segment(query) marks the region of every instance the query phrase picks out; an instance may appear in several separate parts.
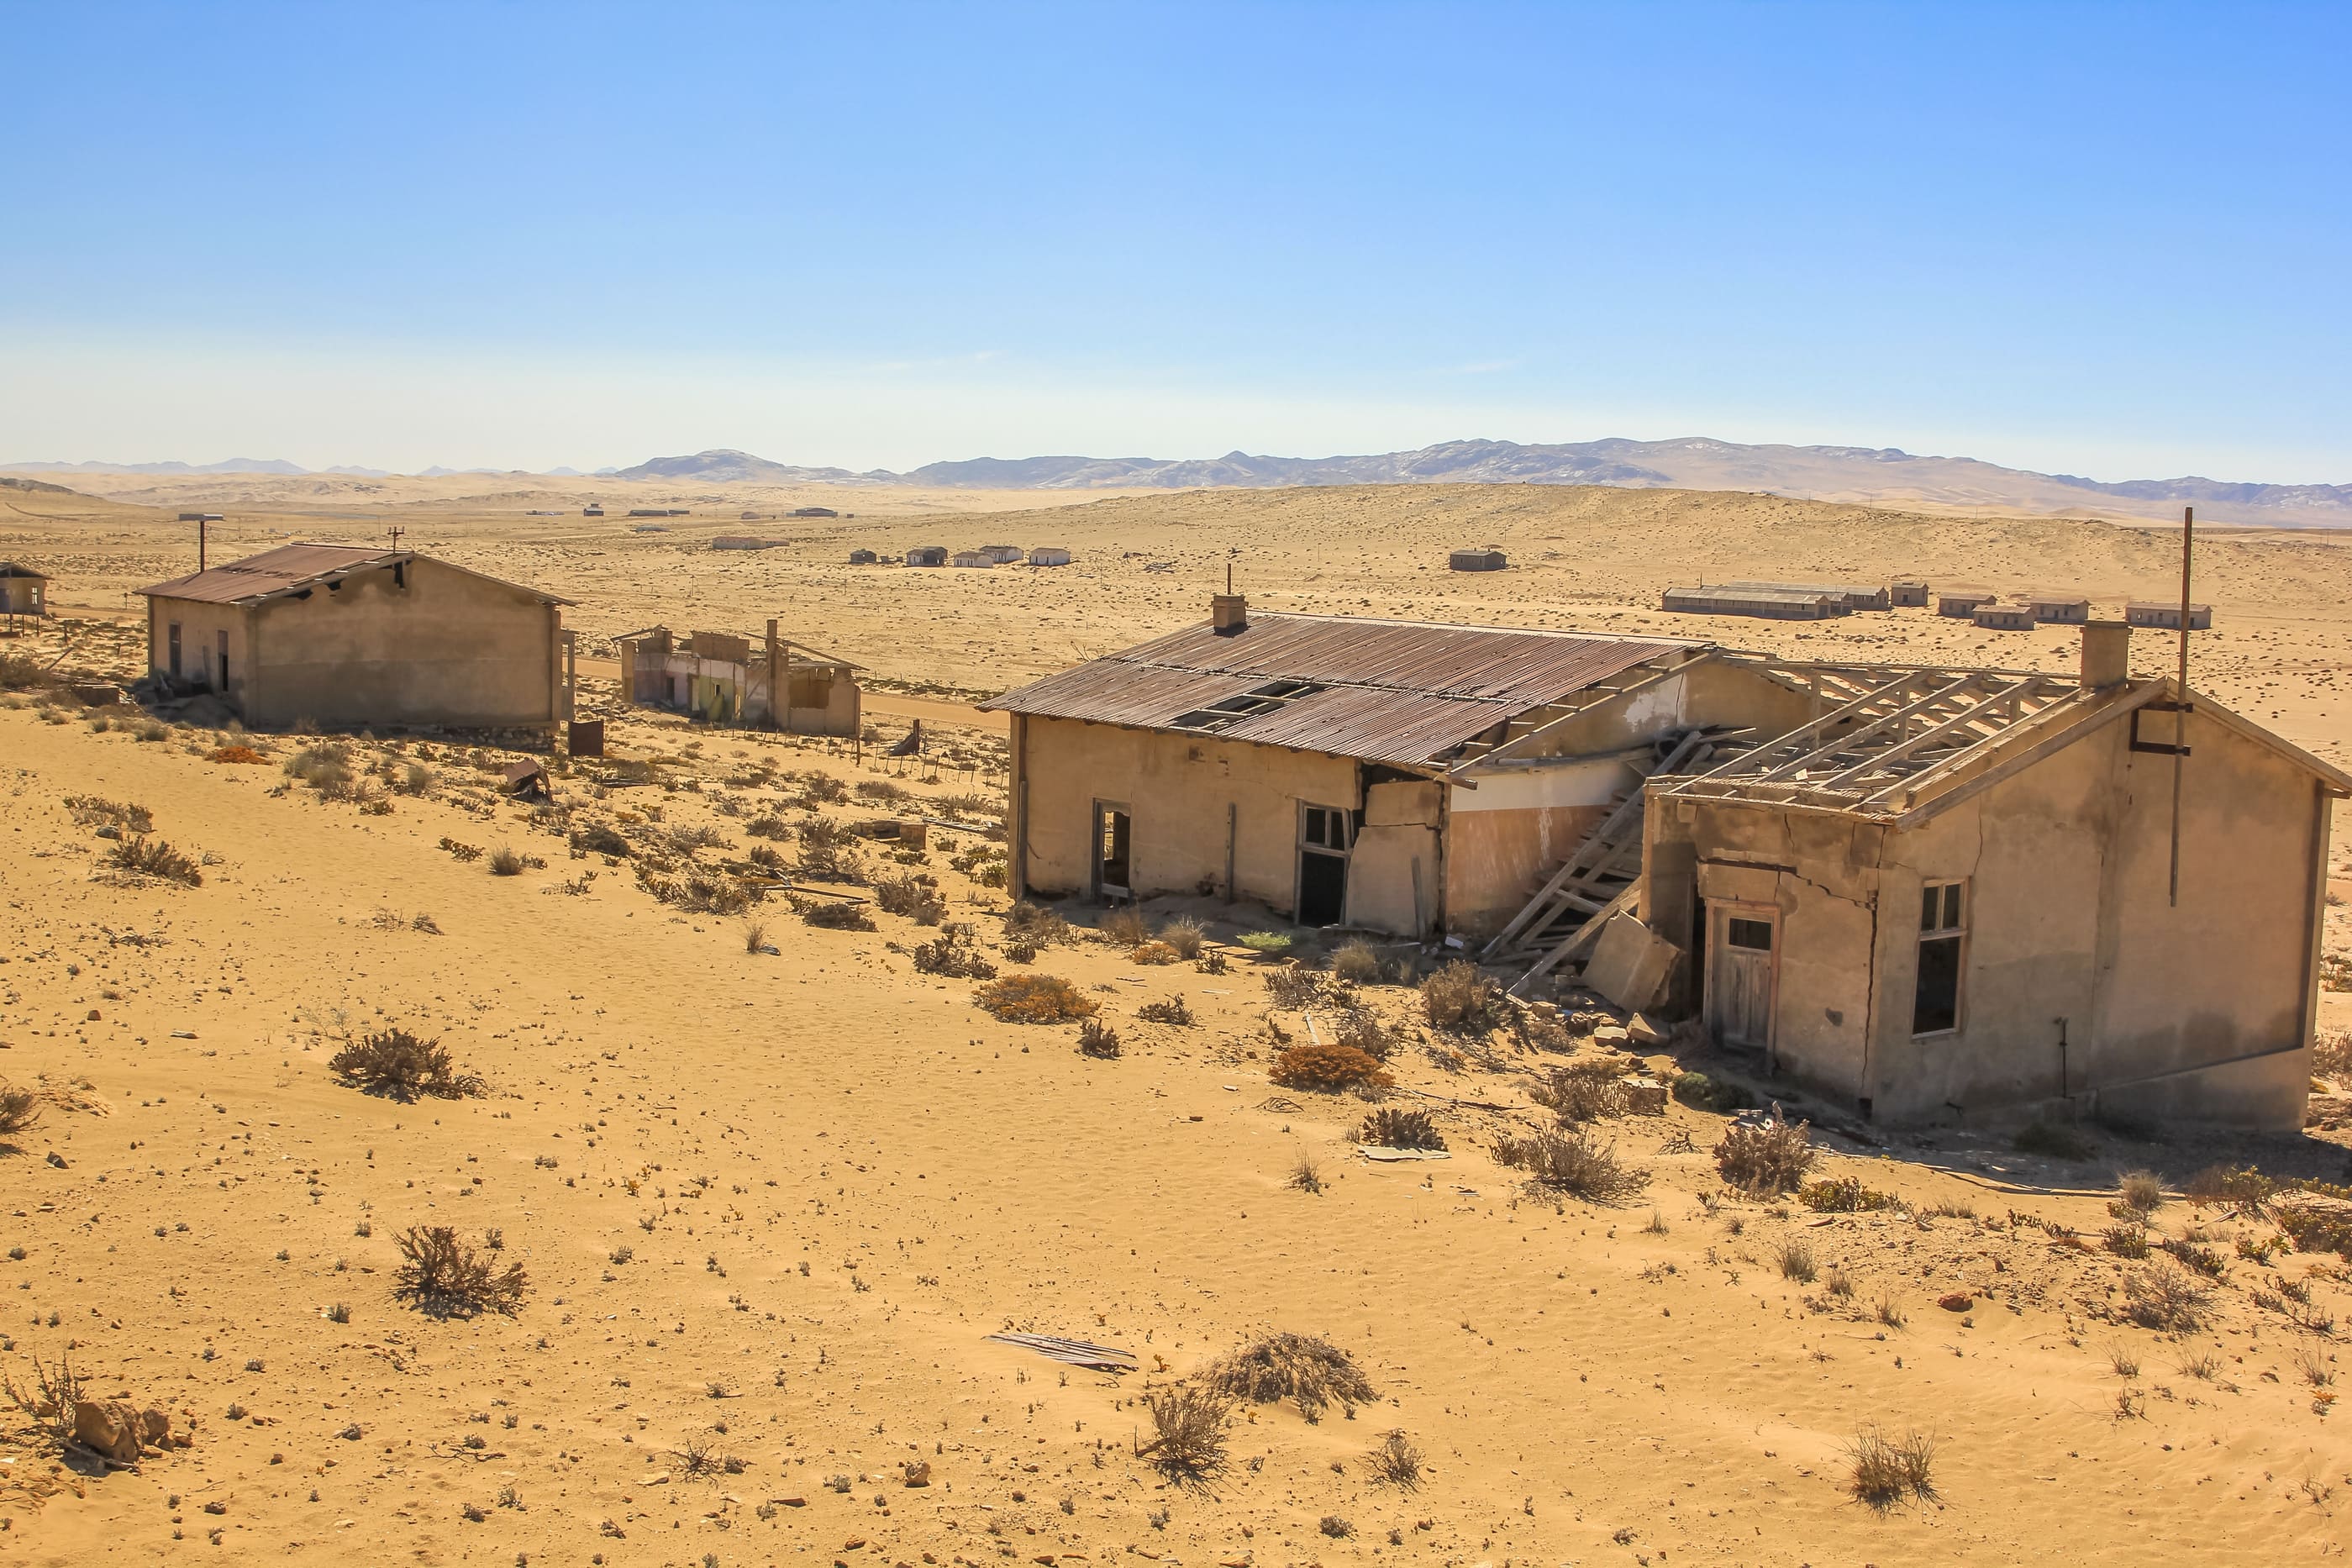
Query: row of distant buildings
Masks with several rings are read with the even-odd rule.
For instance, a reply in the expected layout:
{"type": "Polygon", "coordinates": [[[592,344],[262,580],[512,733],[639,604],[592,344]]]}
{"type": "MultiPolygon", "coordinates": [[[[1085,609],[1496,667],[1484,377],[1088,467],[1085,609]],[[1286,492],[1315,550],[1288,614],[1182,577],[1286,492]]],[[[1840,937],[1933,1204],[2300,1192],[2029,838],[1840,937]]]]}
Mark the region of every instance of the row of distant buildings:
{"type": "MultiPolygon", "coordinates": [[[[1741,581],[1665,590],[1660,607],[1669,613],[1796,620],[1826,619],[1854,613],[1933,605],[1939,616],[1969,620],[1986,629],[2027,630],[2042,625],[2083,625],[2092,618],[2092,600],[2072,592],[2033,593],[2006,603],[1989,590],[1950,589],[1931,595],[1927,582],[1898,579],[1889,584],[1811,584],[1741,581]]],[[[2124,606],[2128,626],[2179,630],[2183,625],[2182,606],[2177,603],[2136,600],[2124,606]]],[[[2210,605],[2189,605],[2187,624],[2190,629],[2206,629],[2212,624],[2210,605]]]]}

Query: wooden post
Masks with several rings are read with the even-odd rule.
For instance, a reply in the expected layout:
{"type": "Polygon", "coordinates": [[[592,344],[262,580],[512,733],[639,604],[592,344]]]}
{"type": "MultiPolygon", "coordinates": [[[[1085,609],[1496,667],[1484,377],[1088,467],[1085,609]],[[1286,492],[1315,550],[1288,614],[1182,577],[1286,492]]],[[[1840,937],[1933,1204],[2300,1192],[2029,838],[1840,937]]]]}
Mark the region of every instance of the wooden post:
{"type": "Polygon", "coordinates": [[[780,673],[785,667],[780,661],[777,618],[770,617],[766,623],[766,669],[771,706],[771,728],[789,729],[789,691],[780,673]]]}
{"type": "Polygon", "coordinates": [[[2186,718],[2189,704],[2188,683],[2193,531],[2193,507],[2185,507],[2181,542],[2181,577],[2177,679],[2176,732],[2174,744],[2168,890],[2170,906],[2178,908],[2179,886],[2180,831],[2186,745],[2186,718]]]}

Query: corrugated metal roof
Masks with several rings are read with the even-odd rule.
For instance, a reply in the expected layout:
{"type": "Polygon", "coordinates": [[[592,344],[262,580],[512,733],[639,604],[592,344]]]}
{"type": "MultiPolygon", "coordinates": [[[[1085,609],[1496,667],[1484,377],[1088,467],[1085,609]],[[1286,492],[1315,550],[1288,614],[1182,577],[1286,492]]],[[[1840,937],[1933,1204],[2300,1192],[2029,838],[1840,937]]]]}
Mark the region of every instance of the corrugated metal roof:
{"type": "Polygon", "coordinates": [[[0,578],[27,579],[44,581],[49,580],[47,575],[22,564],[7,561],[0,561],[0,578]]]}
{"type": "MultiPolygon", "coordinates": [[[[237,604],[290,593],[361,568],[383,566],[408,560],[434,560],[407,551],[302,542],[281,546],[251,557],[139,589],[145,595],[209,603],[237,604]]],[[[435,563],[530,594],[548,603],[571,604],[558,596],[436,560],[435,563]]]]}
{"type": "Polygon", "coordinates": [[[982,705],[985,709],[1216,736],[1406,765],[1419,765],[1523,711],[1545,705],[1648,660],[1699,646],[1682,639],[1634,638],[1317,616],[1258,614],[1240,631],[1221,635],[1205,623],[1039,680],[982,705]],[[1205,727],[1176,721],[1281,680],[1322,688],[1205,727]]]}

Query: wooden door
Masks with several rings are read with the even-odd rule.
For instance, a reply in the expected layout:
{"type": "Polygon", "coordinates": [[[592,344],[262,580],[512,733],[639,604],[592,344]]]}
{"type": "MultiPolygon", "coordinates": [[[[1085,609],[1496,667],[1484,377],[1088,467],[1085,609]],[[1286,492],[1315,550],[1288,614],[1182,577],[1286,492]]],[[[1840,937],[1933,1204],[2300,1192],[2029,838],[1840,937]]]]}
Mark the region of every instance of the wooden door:
{"type": "Polygon", "coordinates": [[[1769,906],[1722,905],[1714,910],[1706,1011],[1717,1039],[1725,1046],[1769,1050],[1771,1046],[1778,953],[1778,910],[1769,906]]]}

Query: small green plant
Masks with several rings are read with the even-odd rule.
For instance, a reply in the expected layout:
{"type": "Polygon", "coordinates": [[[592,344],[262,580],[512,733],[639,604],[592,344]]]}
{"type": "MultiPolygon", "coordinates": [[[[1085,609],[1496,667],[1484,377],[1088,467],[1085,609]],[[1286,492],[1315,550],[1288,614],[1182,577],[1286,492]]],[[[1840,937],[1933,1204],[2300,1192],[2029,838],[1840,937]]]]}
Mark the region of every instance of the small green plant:
{"type": "Polygon", "coordinates": [[[1894,1206],[1895,1199],[1888,1194],[1869,1188],[1857,1178],[1844,1177],[1814,1182],[1801,1188],[1797,1194],[1799,1201],[1810,1209],[1821,1213],[1850,1213],[1880,1210],[1894,1206]]]}
{"type": "Polygon", "coordinates": [[[1677,1075],[1672,1085],[1672,1093],[1676,1100],[1695,1108],[1723,1115],[1756,1105],[1756,1098],[1742,1086],[1733,1082],[1712,1079],[1703,1072],[1686,1071],[1677,1075]]]}
{"type": "Polygon", "coordinates": [[[1287,953],[1293,944],[1293,938],[1287,933],[1267,931],[1255,931],[1242,933],[1235,939],[1238,944],[1263,957],[1274,957],[1287,953]]]}

